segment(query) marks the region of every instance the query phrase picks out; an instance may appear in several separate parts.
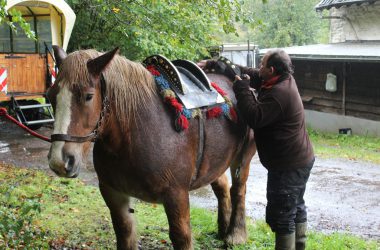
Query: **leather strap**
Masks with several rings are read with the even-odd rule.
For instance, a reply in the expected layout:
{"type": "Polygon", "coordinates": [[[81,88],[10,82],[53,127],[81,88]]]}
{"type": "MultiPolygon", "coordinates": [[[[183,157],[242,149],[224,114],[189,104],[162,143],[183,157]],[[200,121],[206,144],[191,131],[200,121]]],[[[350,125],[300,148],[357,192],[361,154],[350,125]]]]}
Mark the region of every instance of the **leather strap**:
{"type": "Polygon", "coordinates": [[[197,158],[196,165],[196,169],[198,169],[199,168],[203,157],[204,147],[204,121],[202,117],[203,116],[199,116],[199,142],[197,158]]]}
{"type": "Polygon", "coordinates": [[[86,136],[73,136],[66,134],[52,134],[51,137],[51,142],[58,141],[74,142],[78,143],[82,143],[88,141],[93,141],[96,137],[96,133],[94,132],[92,132],[86,136]]]}
{"type": "Polygon", "coordinates": [[[98,133],[102,126],[103,125],[106,114],[108,111],[108,105],[109,107],[108,98],[105,96],[106,92],[106,83],[103,74],[101,74],[100,85],[101,83],[101,89],[102,109],[100,115],[100,117],[95,127],[88,135],[84,136],[74,136],[67,134],[52,134],[51,137],[51,142],[58,141],[72,142],[81,143],[88,141],[90,141],[94,142],[96,139],[98,135],[98,133]]]}
{"type": "Polygon", "coordinates": [[[201,114],[199,117],[199,140],[198,147],[197,158],[196,162],[195,171],[192,178],[191,185],[196,179],[197,181],[200,166],[203,158],[204,148],[205,133],[204,130],[204,120],[201,114]]]}
{"type": "Polygon", "coordinates": [[[220,58],[219,56],[218,62],[223,64],[224,65],[224,69],[223,69],[225,73],[227,67],[231,69],[235,74],[236,75],[241,76],[241,72],[240,67],[232,63],[229,59],[222,56],[220,58]]]}

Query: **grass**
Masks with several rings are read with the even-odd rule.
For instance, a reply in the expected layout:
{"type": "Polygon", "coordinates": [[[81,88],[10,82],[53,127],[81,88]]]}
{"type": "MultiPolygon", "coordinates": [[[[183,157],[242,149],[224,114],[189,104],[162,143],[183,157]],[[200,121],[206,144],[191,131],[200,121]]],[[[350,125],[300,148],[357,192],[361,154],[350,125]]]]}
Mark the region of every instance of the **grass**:
{"type": "Polygon", "coordinates": [[[342,158],[352,160],[357,160],[371,162],[376,164],[380,164],[380,138],[367,136],[349,135],[342,134],[324,133],[316,131],[317,130],[308,129],[309,135],[313,145],[315,153],[318,157],[327,158],[342,158]]]}
{"type": "MultiPolygon", "coordinates": [[[[115,238],[110,220],[109,213],[97,188],[85,185],[79,179],[63,179],[55,177],[50,177],[40,171],[24,169],[6,165],[0,165],[0,235],[0,249],[115,249],[115,238]]],[[[133,206],[137,219],[137,223],[142,249],[172,249],[168,234],[168,225],[164,211],[161,205],[149,204],[135,201],[133,206]]],[[[208,210],[197,208],[191,208],[191,224],[196,249],[226,249],[221,241],[217,239],[216,213],[208,210]]],[[[334,233],[329,235],[316,232],[309,232],[308,249],[359,249],[374,250],[380,248],[379,242],[365,240],[351,235],[334,233]]],[[[247,244],[227,249],[273,249],[274,237],[267,225],[262,221],[253,221],[248,219],[249,238],[247,244]]]]}

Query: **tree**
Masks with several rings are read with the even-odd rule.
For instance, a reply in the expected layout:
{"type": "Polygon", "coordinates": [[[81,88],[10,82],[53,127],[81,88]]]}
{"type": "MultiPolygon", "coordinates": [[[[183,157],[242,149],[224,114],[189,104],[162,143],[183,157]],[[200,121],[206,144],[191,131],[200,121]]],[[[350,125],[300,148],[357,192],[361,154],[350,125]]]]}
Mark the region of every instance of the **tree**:
{"type": "Polygon", "coordinates": [[[152,54],[162,54],[170,58],[182,58],[193,59],[207,54],[206,47],[216,43],[215,31],[222,31],[226,33],[236,33],[235,22],[240,21],[247,23],[252,21],[252,13],[242,12],[242,5],[240,0],[201,0],[197,1],[183,0],[125,0],[121,1],[115,0],[66,0],[77,15],[76,25],[73,31],[68,51],[83,48],[95,48],[99,50],[108,50],[119,45],[123,54],[133,60],[140,60],[152,54]]]}
{"type": "Polygon", "coordinates": [[[265,4],[258,0],[251,0],[245,3],[244,10],[248,10],[255,13],[254,27],[241,23],[237,27],[239,35],[238,37],[232,35],[218,34],[224,42],[245,42],[249,39],[251,43],[259,44],[261,48],[280,47],[309,44],[314,43],[324,43],[328,42],[328,27],[329,21],[320,19],[314,8],[320,0],[272,0],[265,4]]]}
{"type": "Polygon", "coordinates": [[[320,19],[317,14],[314,8],[319,1],[317,0],[271,0],[266,4],[262,4],[261,1],[253,0],[252,8],[256,10],[257,17],[262,20],[263,25],[255,29],[253,36],[255,43],[257,43],[263,48],[292,46],[297,45],[302,45],[320,42],[327,42],[328,36],[328,21],[320,19]]]}

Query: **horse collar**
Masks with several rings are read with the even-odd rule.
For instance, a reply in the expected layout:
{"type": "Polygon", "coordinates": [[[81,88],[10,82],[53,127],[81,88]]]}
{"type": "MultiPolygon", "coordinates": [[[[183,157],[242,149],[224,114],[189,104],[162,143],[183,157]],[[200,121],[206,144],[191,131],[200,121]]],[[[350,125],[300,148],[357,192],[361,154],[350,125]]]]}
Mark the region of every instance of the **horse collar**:
{"type": "Polygon", "coordinates": [[[67,134],[52,134],[51,137],[51,142],[58,141],[72,142],[81,143],[89,141],[95,142],[98,137],[99,133],[100,130],[101,132],[102,127],[104,124],[105,117],[107,116],[109,108],[109,100],[107,96],[104,94],[106,93],[105,89],[106,85],[105,80],[103,74],[101,74],[101,90],[102,106],[102,110],[101,110],[99,119],[95,127],[88,135],[84,136],[74,136],[67,134]]]}

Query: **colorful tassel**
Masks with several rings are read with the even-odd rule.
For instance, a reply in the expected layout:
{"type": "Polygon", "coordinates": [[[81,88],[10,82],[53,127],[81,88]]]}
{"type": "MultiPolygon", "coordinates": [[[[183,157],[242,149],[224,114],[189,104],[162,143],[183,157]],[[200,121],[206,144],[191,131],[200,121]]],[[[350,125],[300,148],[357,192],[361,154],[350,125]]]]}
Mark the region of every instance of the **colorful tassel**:
{"type": "Polygon", "coordinates": [[[212,87],[222,96],[224,97],[228,94],[218,86],[215,82],[211,82],[212,87]]]}
{"type": "Polygon", "coordinates": [[[230,111],[230,120],[231,120],[236,123],[238,119],[237,114],[233,106],[232,108],[231,106],[230,111]]]}
{"type": "Polygon", "coordinates": [[[165,97],[165,102],[167,103],[175,109],[176,113],[184,111],[183,110],[183,105],[178,102],[176,98],[170,97],[165,97]]]}
{"type": "Polygon", "coordinates": [[[217,107],[216,107],[209,109],[206,113],[206,115],[208,119],[212,118],[216,118],[220,116],[223,112],[222,108],[219,106],[217,107]]]}
{"type": "Polygon", "coordinates": [[[184,115],[180,114],[176,120],[175,125],[177,131],[181,131],[187,129],[189,126],[189,122],[188,120],[184,115]]]}
{"type": "MultiPolygon", "coordinates": [[[[194,109],[190,110],[185,108],[178,100],[176,96],[175,92],[170,89],[170,84],[153,65],[148,65],[147,69],[154,77],[158,88],[161,95],[164,99],[164,102],[173,108],[176,114],[175,125],[175,129],[179,132],[184,130],[189,127],[189,123],[188,119],[194,118],[202,116],[202,111],[199,109],[194,109]]],[[[216,107],[210,108],[206,113],[207,118],[215,118],[219,117],[223,114],[232,121],[237,122],[237,116],[235,111],[230,100],[227,96],[226,92],[221,89],[215,82],[211,82],[212,87],[221,95],[222,95],[226,102],[216,107]]]]}
{"type": "Polygon", "coordinates": [[[148,65],[147,68],[148,72],[149,70],[151,74],[155,76],[160,76],[160,72],[157,70],[156,69],[153,65],[148,65]]]}

